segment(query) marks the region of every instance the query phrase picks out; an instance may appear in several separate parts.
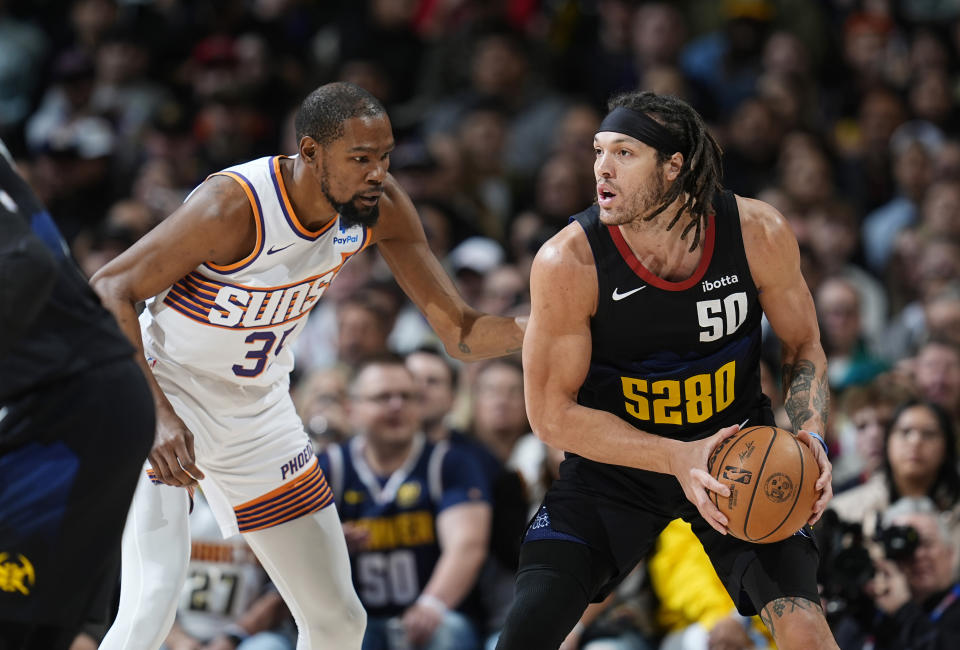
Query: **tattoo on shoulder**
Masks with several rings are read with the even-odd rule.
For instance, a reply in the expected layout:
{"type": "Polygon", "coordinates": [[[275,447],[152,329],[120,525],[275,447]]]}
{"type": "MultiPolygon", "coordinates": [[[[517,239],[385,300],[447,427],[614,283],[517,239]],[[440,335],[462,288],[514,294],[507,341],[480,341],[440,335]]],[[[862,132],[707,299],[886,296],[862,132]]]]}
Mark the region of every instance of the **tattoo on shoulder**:
{"type": "Polygon", "coordinates": [[[776,641],[777,631],[777,625],[785,615],[800,611],[812,611],[822,613],[822,609],[820,605],[808,599],[800,597],[785,597],[775,599],[767,604],[760,612],[760,618],[767,627],[776,641]]]}
{"type": "Polygon", "coordinates": [[[459,350],[463,353],[465,354],[469,354],[471,353],[471,349],[466,343],[462,342],[461,341],[458,345],[459,350]]]}

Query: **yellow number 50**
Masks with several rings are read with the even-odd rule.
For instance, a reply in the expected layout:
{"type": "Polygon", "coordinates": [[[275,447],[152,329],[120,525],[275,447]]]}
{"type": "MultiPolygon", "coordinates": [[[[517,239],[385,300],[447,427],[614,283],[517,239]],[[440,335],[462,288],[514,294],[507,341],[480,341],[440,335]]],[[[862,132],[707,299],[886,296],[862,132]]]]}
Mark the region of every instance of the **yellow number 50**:
{"type": "Polygon", "coordinates": [[[700,374],[689,377],[684,380],[667,379],[650,382],[644,379],[621,377],[626,411],[635,418],[660,424],[684,425],[702,422],[729,406],[734,400],[735,361],[730,361],[711,374],[700,374]]]}

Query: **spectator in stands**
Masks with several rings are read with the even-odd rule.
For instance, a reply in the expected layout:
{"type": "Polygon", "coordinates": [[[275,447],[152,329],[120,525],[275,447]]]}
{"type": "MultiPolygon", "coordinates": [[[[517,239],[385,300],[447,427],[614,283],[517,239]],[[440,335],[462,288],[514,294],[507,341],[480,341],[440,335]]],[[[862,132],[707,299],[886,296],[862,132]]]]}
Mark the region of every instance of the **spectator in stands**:
{"type": "Polygon", "coordinates": [[[835,495],[863,484],[882,468],[884,456],[884,439],[897,407],[909,398],[911,392],[909,387],[897,379],[895,375],[889,373],[881,375],[864,385],[850,387],[843,395],[839,407],[840,431],[840,457],[834,459],[835,495]]]}
{"type": "Polygon", "coordinates": [[[363,360],[383,353],[388,350],[387,341],[395,320],[392,304],[381,299],[371,291],[364,291],[348,297],[337,304],[336,318],[337,324],[337,341],[336,346],[338,363],[350,368],[354,367],[363,360]]]}
{"type": "Polygon", "coordinates": [[[319,461],[330,481],[347,538],[355,586],[368,615],[363,650],[389,650],[395,634],[411,645],[432,650],[451,648],[471,649],[477,647],[477,634],[469,620],[456,610],[472,588],[486,556],[491,515],[486,482],[476,461],[457,447],[429,442],[422,430],[421,396],[417,382],[400,357],[380,356],[361,364],[350,386],[350,421],[356,433],[349,442],[328,448],[319,461]]]}
{"type": "Polygon", "coordinates": [[[949,513],[951,536],[960,545],[960,477],[957,466],[957,449],[954,428],[949,416],[939,405],[932,402],[910,399],[898,408],[884,438],[884,459],[882,469],[861,485],[836,496],[828,506],[843,520],[854,523],[862,523],[866,536],[872,536],[876,529],[879,515],[892,503],[902,497],[931,497],[940,512],[949,513]]]}
{"type": "Polygon", "coordinates": [[[933,161],[943,143],[943,136],[940,130],[929,122],[911,121],[899,126],[890,137],[890,152],[893,168],[893,177],[896,185],[895,196],[886,203],[866,215],[863,226],[863,237],[867,262],[873,271],[881,275],[885,270],[893,250],[896,234],[918,220],[919,208],[932,181],[933,161]]]}
{"type": "Polygon", "coordinates": [[[888,364],[869,349],[861,323],[861,304],[859,290],[853,283],[842,277],[834,276],[824,280],[815,291],[815,303],[822,330],[821,334],[828,362],[828,378],[832,390],[841,391],[851,385],[864,384],[888,368],[888,364]]]}
{"type": "Polygon", "coordinates": [[[928,497],[905,497],[892,504],[883,514],[883,527],[898,526],[910,527],[918,536],[916,548],[905,557],[895,558],[881,557],[874,559],[875,575],[866,585],[866,591],[876,609],[876,616],[862,627],[848,626],[837,638],[840,648],[872,647],[878,650],[910,649],[923,650],[957,647],[960,641],[960,585],[957,581],[957,571],[960,548],[934,503],[928,497]]]}
{"type": "Polygon", "coordinates": [[[446,357],[436,349],[422,348],[407,355],[405,364],[417,379],[423,395],[424,430],[432,443],[446,441],[474,457],[479,464],[490,489],[493,510],[492,514],[489,553],[480,574],[477,586],[466,604],[477,619],[478,626],[484,636],[494,633],[502,627],[506,609],[512,601],[513,576],[518,564],[521,531],[528,520],[527,493],[523,479],[517,471],[509,468],[478,440],[452,427],[450,423],[459,373],[446,357]]]}
{"type": "Polygon", "coordinates": [[[314,446],[315,453],[320,454],[328,445],[342,443],[350,436],[350,428],[347,417],[347,375],[341,368],[315,369],[295,383],[293,390],[293,396],[296,409],[314,446]]]}
{"type": "Polygon", "coordinates": [[[873,276],[856,263],[860,246],[859,236],[860,222],[853,206],[844,200],[831,200],[816,206],[807,214],[805,240],[815,256],[817,265],[825,276],[838,275],[856,287],[860,300],[860,318],[864,336],[873,350],[887,325],[888,309],[886,293],[883,285],[873,276]]]}
{"type": "Polygon", "coordinates": [[[929,340],[918,350],[913,363],[914,380],[921,397],[938,405],[946,411],[955,423],[960,422],[960,344],[951,340],[934,338],[929,340]]]}

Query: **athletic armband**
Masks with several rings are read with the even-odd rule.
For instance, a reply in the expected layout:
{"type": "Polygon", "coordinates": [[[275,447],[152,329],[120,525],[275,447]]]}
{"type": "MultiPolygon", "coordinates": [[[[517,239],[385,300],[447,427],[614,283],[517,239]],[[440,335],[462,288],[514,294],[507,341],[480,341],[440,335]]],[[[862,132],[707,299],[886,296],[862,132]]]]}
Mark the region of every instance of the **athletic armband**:
{"type": "Polygon", "coordinates": [[[829,453],[828,446],[823,437],[818,433],[814,431],[805,430],[808,434],[819,442],[822,446],[825,453],[829,453]]]}

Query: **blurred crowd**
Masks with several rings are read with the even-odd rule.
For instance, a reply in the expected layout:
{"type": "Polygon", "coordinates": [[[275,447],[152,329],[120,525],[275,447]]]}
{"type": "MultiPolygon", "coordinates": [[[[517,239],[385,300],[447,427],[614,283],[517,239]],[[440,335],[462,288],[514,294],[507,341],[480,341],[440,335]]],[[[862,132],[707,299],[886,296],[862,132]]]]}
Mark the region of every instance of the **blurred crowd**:
{"type": "MultiPolygon", "coordinates": [[[[737,193],[769,202],[792,224],[819,318],[834,402],[827,432],[838,493],[821,535],[825,608],[843,647],[960,647],[960,612],[953,612],[960,547],[960,485],[955,434],[960,408],[960,3],[952,0],[329,0],[0,0],[0,134],[57,222],[88,276],[169,215],[209,173],[259,156],[296,153],[291,119],[304,95],[322,83],[340,79],[361,85],[383,101],[391,118],[397,143],[389,168],[415,203],[432,248],[471,305],[488,312],[519,316],[528,310],[528,272],[538,247],[595,199],[592,140],[611,94],[640,88],[682,97],[703,115],[724,151],[724,185],[737,193]],[[948,621],[955,636],[943,645],[922,645],[948,621]],[[906,541],[907,554],[891,551],[891,530],[906,541]]],[[[492,504],[488,553],[463,610],[473,628],[472,648],[492,640],[509,598],[519,535],[563,458],[529,433],[519,358],[459,367],[446,358],[422,316],[406,299],[373,249],[346,265],[313,313],[298,346],[291,389],[318,453],[357,435],[376,436],[382,419],[436,442],[451,440],[474,449],[492,504]],[[416,386],[416,399],[359,400],[353,374],[360,363],[389,353],[403,354],[416,386]]],[[[770,641],[753,622],[738,618],[687,527],[670,525],[653,554],[569,646],[632,648],[764,648],[770,641]]],[[[268,582],[257,577],[247,591],[207,594],[209,573],[196,572],[188,583],[171,649],[217,647],[219,632],[258,604],[270,606],[274,642],[289,649],[290,625],[268,582]],[[197,625],[195,613],[221,608],[219,623],[197,625]]],[[[776,336],[765,336],[764,381],[784,429],[776,336]]],[[[195,558],[249,558],[247,553],[216,553],[217,540],[194,540],[195,558]]]]}

